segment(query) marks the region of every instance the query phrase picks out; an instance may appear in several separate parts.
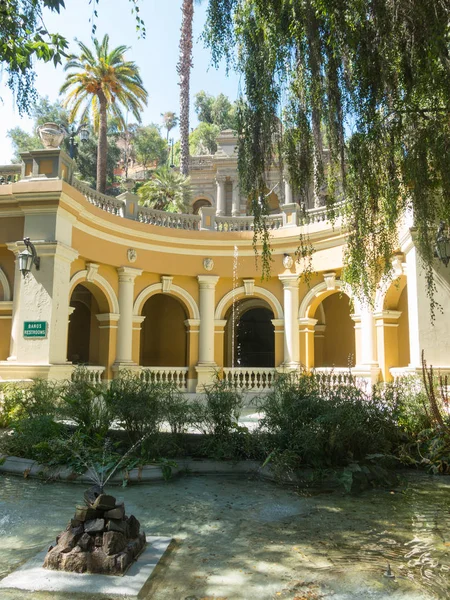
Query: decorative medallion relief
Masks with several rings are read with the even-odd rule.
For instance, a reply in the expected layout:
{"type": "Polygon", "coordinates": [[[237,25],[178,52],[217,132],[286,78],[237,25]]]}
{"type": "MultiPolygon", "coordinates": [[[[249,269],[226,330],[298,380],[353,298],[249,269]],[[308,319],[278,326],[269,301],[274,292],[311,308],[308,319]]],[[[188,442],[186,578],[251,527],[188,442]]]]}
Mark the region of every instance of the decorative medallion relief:
{"type": "Polygon", "coordinates": [[[136,261],[137,257],[137,251],[134,249],[128,249],[127,252],[127,256],[128,260],[130,263],[134,263],[136,261]]]}
{"type": "Polygon", "coordinates": [[[205,258],[203,261],[203,266],[206,271],[211,271],[214,267],[214,262],[212,258],[205,258]]]}

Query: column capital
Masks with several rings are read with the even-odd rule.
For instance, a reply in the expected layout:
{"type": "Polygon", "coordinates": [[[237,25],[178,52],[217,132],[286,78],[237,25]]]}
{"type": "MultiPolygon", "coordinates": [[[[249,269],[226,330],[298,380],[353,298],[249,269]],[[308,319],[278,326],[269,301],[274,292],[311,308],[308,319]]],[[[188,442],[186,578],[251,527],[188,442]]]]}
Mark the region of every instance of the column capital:
{"type": "Polygon", "coordinates": [[[402,314],[402,311],[392,310],[383,310],[375,313],[373,315],[377,323],[378,322],[387,323],[391,322],[392,323],[398,320],[402,314]]]}
{"type": "Polygon", "coordinates": [[[98,321],[102,323],[107,321],[112,322],[118,322],[120,318],[120,315],[116,313],[99,313],[101,314],[96,314],[96,317],[98,321]]]}
{"type": "Polygon", "coordinates": [[[207,275],[198,275],[197,277],[199,284],[200,289],[215,289],[215,287],[219,279],[219,276],[207,275]]]}
{"type": "Polygon", "coordinates": [[[279,280],[283,283],[283,288],[293,288],[298,289],[299,281],[299,275],[295,274],[288,274],[284,275],[278,275],[279,280]]]}
{"type": "Polygon", "coordinates": [[[116,268],[119,276],[119,282],[133,282],[137,276],[141,275],[143,271],[141,269],[137,269],[132,267],[123,266],[116,268]]]}
{"type": "Polygon", "coordinates": [[[227,176],[223,174],[217,173],[215,177],[215,179],[216,183],[220,185],[225,183],[226,181],[227,176]]]}

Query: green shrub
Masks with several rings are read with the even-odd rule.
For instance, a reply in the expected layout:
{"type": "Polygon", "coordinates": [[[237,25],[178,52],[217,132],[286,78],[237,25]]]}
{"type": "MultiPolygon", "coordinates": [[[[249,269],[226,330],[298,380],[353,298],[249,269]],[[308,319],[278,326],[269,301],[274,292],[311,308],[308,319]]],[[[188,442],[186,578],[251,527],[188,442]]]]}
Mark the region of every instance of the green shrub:
{"type": "Polygon", "coordinates": [[[397,423],[406,436],[415,438],[424,430],[430,429],[432,422],[430,417],[431,411],[429,406],[422,379],[414,376],[399,379],[398,381],[384,384],[375,388],[374,392],[378,398],[389,406],[397,423]]]}
{"type": "Polygon", "coordinates": [[[40,379],[36,379],[29,383],[6,383],[2,388],[2,394],[3,398],[0,404],[0,418],[1,426],[5,427],[10,426],[12,422],[41,416],[52,415],[56,413],[61,385],[57,382],[40,379]]]}
{"type": "Polygon", "coordinates": [[[45,462],[54,455],[54,440],[60,437],[65,429],[63,425],[54,421],[52,417],[48,415],[42,415],[33,417],[17,420],[12,423],[12,434],[2,438],[2,451],[6,454],[34,459],[40,462],[45,462]]]}
{"type": "Polygon", "coordinates": [[[204,389],[205,398],[201,400],[195,399],[191,405],[191,419],[193,427],[205,434],[213,434],[216,436],[222,436],[227,434],[236,429],[243,406],[243,399],[242,394],[239,389],[222,379],[216,378],[215,382],[204,389]]]}
{"type": "Polygon", "coordinates": [[[398,431],[391,410],[377,398],[371,397],[353,385],[328,386],[325,390],[323,384],[319,387],[313,376],[301,375],[294,378],[287,376],[278,377],[270,393],[262,400],[260,409],[266,414],[260,422],[260,430],[268,432],[268,438],[273,450],[280,455],[280,460],[284,460],[283,453],[289,457],[289,464],[296,464],[295,455],[299,464],[317,467],[327,467],[365,459],[366,455],[376,453],[390,453],[398,438],[398,431]]]}
{"type": "Polygon", "coordinates": [[[78,367],[74,374],[73,380],[67,382],[61,388],[61,400],[59,414],[61,418],[66,419],[73,422],[82,429],[83,433],[88,436],[93,436],[98,435],[102,436],[106,435],[111,424],[112,420],[111,413],[104,399],[106,386],[102,384],[90,381],[89,372],[82,367],[78,367]]]}
{"type": "Polygon", "coordinates": [[[178,386],[174,383],[165,383],[160,385],[161,418],[169,424],[172,434],[177,435],[186,431],[191,421],[191,414],[189,401],[186,398],[180,391],[178,386]]]}
{"type": "Polygon", "coordinates": [[[116,379],[112,380],[105,394],[105,402],[113,418],[126,432],[131,443],[135,443],[144,436],[148,437],[157,435],[163,417],[162,404],[160,399],[164,397],[164,384],[141,380],[140,375],[127,371],[120,373],[116,379]]]}

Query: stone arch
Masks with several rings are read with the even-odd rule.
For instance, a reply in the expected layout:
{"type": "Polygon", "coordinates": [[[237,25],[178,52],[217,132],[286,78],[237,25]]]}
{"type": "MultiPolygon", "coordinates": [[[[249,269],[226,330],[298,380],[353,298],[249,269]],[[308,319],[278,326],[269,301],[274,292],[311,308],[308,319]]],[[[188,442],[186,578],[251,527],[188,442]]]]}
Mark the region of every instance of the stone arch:
{"type": "Polygon", "coordinates": [[[3,301],[10,301],[11,299],[11,291],[9,283],[5,273],[4,272],[0,266],[0,284],[3,289],[3,301]]]}
{"type": "Polygon", "coordinates": [[[275,319],[283,319],[284,317],[283,309],[281,304],[274,294],[264,288],[258,286],[254,286],[252,294],[246,294],[245,287],[241,286],[232,290],[223,296],[217,305],[215,313],[215,320],[223,320],[228,309],[234,300],[240,299],[243,297],[259,297],[264,300],[266,300],[273,312],[275,319]]]}
{"type": "MultiPolygon", "coordinates": [[[[181,301],[187,312],[190,319],[200,319],[200,313],[197,304],[191,295],[185,290],[179,286],[172,284],[170,287],[170,291],[164,293],[174,296],[181,301]]],[[[134,303],[133,312],[134,316],[140,316],[145,302],[148,298],[157,293],[162,293],[163,289],[162,283],[156,283],[150,285],[143,289],[137,297],[134,303]]]]}
{"type": "Polygon", "coordinates": [[[78,284],[83,284],[96,297],[102,311],[116,314],[120,314],[118,299],[110,283],[103,277],[97,273],[94,274],[92,278],[88,279],[88,269],[77,272],[73,275],[70,281],[69,288],[69,299],[78,284]],[[106,298],[108,305],[107,310],[102,304],[102,300],[99,296],[96,288],[99,288],[106,298]]]}
{"type": "Polygon", "coordinates": [[[299,310],[299,319],[309,318],[313,317],[318,307],[325,298],[337,292],[345,293],[353,302],[353,298],[347,285],[339,279],[335,279],[335,287],[331,288],[328,286],[327,282],[323,281],[310,289],[301,302],[299,310]]]}
{"type": "Polygon", "coordinates": [[[199,209],[202,207],[210,207],[214,206],[214,202],[212,198],[209,194],[202,194],[196,196],[191,202],[191,208],[193,213],[198,214],[199,209]]]}
{"type": "Polygon", "coordinates": [[[403,273],[402,275],[387,279],[382,282],[378,288],[376,294],[375,299],[374,312],[391,309],[397,306],[400,297],[407,284],[407,277],[403,273]]]}

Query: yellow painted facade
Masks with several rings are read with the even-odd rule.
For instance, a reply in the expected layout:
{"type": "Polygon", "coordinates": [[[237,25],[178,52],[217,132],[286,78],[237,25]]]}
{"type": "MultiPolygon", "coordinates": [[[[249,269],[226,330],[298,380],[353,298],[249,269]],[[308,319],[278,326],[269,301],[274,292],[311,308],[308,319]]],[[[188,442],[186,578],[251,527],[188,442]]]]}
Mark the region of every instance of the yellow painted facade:
{"type": "Polygon", "coordinates": [[[20,182],[0,186],[0,380],[45,376],[61,378],[69,376],[75,362],[87,364],[109,380],[121,368],[146,369],[164,377],[175,378],[186,391],[198,390],[211,379],[213,372],[245,373],[246,382],[262,377],[269,370],[292,370],[301,365],[309,369],[348,370],[369,381],[390,380],[400,370],[413,373],[420,368],[420,352],[424,348],[438,368],[450,368],[450,326],[447,312],[450,298],[449,272],[437,263],[438,297],[445,308],[433,327],[429,320],[429,310],[411,228],[404,227],[392,281],[382,283],[372,306],[361,306],[340,280],[346,238],[338,220],[333,226],[322,218],[312,218],[308,225],[299,226],[297,204],[284,204],[273,218],[271,279],[262,281],[255,263],[252,233],[244,216],[219,216],[210,208],[200,208],[199,215],[187,215],[166,217],[138,206],[136,197],[127,192],[115,200],[87,190],[72,178],[70,160],[58,150],[50,158],[44,150],[39,164],[39,151],[33,153],[35,177],[26,162],[20,182]],[[300,234],[308,234],[315,249],[312,259],[314,275],[307,285],[301,278],[301,265],[294,260],[300,234]],[[41,259],[41,266],[24,277],[18,271],[16,256],[24,249],[23,237],[30,237],[41,259]],[[25,339],[23,332],[24,321],[45,321],[48,325],[47,339],[25,339]]]}

